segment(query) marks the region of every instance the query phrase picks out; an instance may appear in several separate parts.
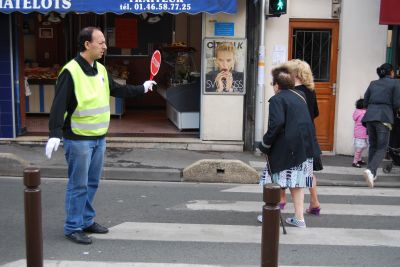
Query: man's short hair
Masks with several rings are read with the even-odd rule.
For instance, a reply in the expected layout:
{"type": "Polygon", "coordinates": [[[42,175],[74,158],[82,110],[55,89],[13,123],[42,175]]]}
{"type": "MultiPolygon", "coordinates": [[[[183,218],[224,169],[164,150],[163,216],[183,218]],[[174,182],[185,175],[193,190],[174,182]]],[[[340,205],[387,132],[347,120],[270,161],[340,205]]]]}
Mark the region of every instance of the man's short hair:
{"type": "Polygon", "coordinates": [[[89,26],[91,27],[86,27],[81,30],[78,37],[78,47],[80,52],[84,52],[86,50],[85,43],[87,41],[91,42],[93,33],[96,30],[101,31],[100,28],[89,26]]]}

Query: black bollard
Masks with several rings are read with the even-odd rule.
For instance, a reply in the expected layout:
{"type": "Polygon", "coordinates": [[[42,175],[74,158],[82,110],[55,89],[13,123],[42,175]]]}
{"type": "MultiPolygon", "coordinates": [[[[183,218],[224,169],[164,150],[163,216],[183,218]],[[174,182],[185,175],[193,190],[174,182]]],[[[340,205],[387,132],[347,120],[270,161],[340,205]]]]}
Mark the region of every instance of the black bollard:
{"type": "Polygon", "coordinates": [[[27,267],[43,267],[43,250],[42,227],[41,195],[41,191],[39,187],[40,183],[40,169],[31,167],[24,169],[24,173],[23,182],[26,187],[24,191],[25,219],[26,252],[27,260],[27,267]]]}
{"type": "Polygon", "coordinates": [[[268,184],[263,187],[263,200],[265,203],[262,214],[263,218],[262,229],[261,252],[261,267],[277,267],[278,265],[279,237],[279,233],[280,211],[278,204],[280,201],[280,193],[281,189],[279,185],[275,184],[268,184]]]}

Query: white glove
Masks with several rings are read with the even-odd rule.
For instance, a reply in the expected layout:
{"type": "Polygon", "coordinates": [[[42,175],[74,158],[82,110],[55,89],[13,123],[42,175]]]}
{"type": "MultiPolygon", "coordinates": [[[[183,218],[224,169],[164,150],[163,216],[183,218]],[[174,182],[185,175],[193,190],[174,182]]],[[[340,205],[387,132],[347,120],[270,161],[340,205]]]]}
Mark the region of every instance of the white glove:
{"type": "Polygon", "coordinates": [[[148,91],[152,91],[152,89],[153,91],[152,86],[157,84],[156,82],[152,80],[149,80],[143,83],[143,84],[145,91],[146,94],[148,91]]]}
{"type": "Polygon", "coordinates": [[[46,145],[45,153],[47,158],[50,159],[53,151],[57,151],[58,147],[60,143],[60,138],[49,138],[49,139],[46,145]]]}

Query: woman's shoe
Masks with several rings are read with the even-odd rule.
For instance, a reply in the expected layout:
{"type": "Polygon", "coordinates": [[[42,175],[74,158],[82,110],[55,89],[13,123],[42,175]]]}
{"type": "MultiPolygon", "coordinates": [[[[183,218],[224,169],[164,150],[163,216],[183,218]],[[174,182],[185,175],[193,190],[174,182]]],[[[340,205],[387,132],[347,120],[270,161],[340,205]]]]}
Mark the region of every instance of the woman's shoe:
{"type": "Polygon", "coordinates": [[[257,217],[257,221],[261,223],[262,223],[263,217],[262,215],[258,215],[257,217]]]}
{"type": "Polygon", "coordinates": [[[321,209],[319,205],[318,207],[312,208],[310,207],[306,209],[306,213],[308,214],[315,215],[319,216],[320,215],[320,211],[321,209]]]}
{"type": "Polygon", "coordinates": [[[288,218],[285,220],[287,224],[302,228],[306,228],[306,225],[304,220],[300,220],[294,217],[290,218],[288,218]]]}
{"type": "Polygon", "coordinates": [[[362,166],[361,167],[360,163],[356,162],[358,163],[352,163],[352,166],[357,168],[361,168],[362,166]]]}

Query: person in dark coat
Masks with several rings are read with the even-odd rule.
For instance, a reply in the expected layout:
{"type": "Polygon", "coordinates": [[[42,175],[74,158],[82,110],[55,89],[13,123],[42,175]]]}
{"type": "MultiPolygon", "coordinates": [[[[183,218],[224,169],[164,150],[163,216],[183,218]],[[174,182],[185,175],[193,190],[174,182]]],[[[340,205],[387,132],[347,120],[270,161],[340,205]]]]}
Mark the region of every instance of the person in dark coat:
{"type": "Polygon", "coordinates": [[[367,169],[364,171],[363,175],[369,187],[373,188],[377,176],[377,170],[386,153],[387,148],[394,119],[394,111],[397,111],[400,107],[400,81],[392,78],[394,77],[393,65],[386,63],[377,68],[377,72],[379,79],[371,82],[364,95],[364,104],[367,109],[367,111],[363,118],[362,123],[366,125],[369,138],[369,145],[367,169]]]}
{"type": "MultiPolygon", "coordinates": [[[[313,158],[320,156],[321,152],[316,140],[315,129],[308,111],[307,105],[304,94],[300,91],[294,89],[294,79],[287,67],[282,66],[272,70],[273,82],[273,86],[275,94],[269,101],[269,109],[268,130],[263,137],[263,141],[259,146],[260,151],[266,154],[269,160],[265,169],[260,179],[260,184],[277,183],[283,188],[289,188],[292,196],[295,210],[295,216],[286,219],[286,223],[302,228],[306,227],[303,214],[304,198],[304,193],[303,188],[308,187],[312,187],[313,181],[313,158]]],[[[262,217],[259,216],[257,220],[262,221],[262,217]]]]}
{"type": "MultiPolygon", "coordinates": [[[[306,62],[298,59],[294,59],[284,63],[289,69],[295,80],[295,89],[303,92],[305,96],[309,113],[314,125],[314,120],[319,116],[319,112],[315,87],[313,76],[310,65],[306,62]]],[[[313,175],[313,186],[309,188],[310,194],[310,206],[306,209],[306,213],[314,215],[319,215],[321,210],[320,203],[318,198],[317,189],[317,179],[315,173],[313,175]]],[[[313,171],[319,171],[323,169],[322,164],[321,158],[319,156],[313,159],[313,171]]],[[[286,200],[285,194],[283,194],[283,199],[286,200]]],[[[282,202],[282,196],[281,199],[282,202]]]]}

